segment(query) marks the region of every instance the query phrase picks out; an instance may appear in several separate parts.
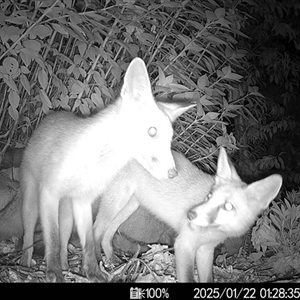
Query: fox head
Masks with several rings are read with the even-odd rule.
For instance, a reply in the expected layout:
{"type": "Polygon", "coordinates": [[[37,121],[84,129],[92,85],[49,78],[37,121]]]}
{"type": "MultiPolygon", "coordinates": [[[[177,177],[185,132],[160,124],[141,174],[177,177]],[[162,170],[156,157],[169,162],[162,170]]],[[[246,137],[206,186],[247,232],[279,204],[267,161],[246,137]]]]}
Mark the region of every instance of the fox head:
{"type": "Polygon", "coordinates": [[[124,125],[126,130],[131,132],[126,132],[126,147],[132,158],[136,159],[142,166],[158,179],[174,178],[177,174],[175,163],[171,151],[171,144],[173,133],[172,122],[181,114],[191,107],[192,105],[184,107],[180,105],[163,103],[157,104],[153,97],[149,78],[146,67],[142,59],[136,57],[129,65],[124,78],[124,83],[121,92],[122,106],[122,110],[127,112],[125,114],[124,125]]]}
{"type": "Polygon", "coordinates": [[[241,180],[234,167],[229,160],[224,148],[220,148],[217,169],[217,173],[215,177],[215,183],[211,191],[207,196],[205,201],[191,209],[187,215],[192,227],[198,226],[203,227],[213,227],[222,232],[226,233],[227,237],[239,236],[245,233],[251,226],[262,211],[268,207],[270,203],[277,195],[282,185],[282,177],[276,174],[272,175],[248,185],[241,180]]]}

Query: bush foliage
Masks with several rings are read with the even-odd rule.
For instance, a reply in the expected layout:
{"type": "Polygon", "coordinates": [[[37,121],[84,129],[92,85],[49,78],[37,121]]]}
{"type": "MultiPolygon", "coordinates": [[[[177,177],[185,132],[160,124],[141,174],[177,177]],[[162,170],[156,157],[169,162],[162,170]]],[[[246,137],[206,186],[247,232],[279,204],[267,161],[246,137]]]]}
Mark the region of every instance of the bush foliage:
{"type": "MultiPolygon", "coordinates": [[[[100,1],[76,12],[71,1],[58,1],[29,2],[24,3],[4,1],[2,5],[0,39],[1,37],[1,63],[0,72],[4,102],[1,109],[2,135],[6,135],[2,144],[3,151],[14,141],[23,143],[42,117],[51,110],[68,110],[85,116],[98,109],[102,108],[117,97],[123,73],[131,59],[136,56],[142,57],[146,62],[153,86],[154,93],[158,100],[183,101],[197,102],[197,110],[191,112],[177,123],[174,147],[184,152],[194,161],[198,161],[214,152],[217,145],[226,145],[231,149],[235,148],[236,140],[227,131],[227,124],[240,113],[252,116],[245,103],[246,99],[250,105],[257,102],[258,90],[241,80],[246,73],[247,64],[245,58],[246,52],[237,45],[240,37],[246,38],[241,29],[243,25],[243,15],[234,5],[224,8],[220,3],[213,1],[100,1]]],[[[210,160],[211,168],[215,167],[214,162],[210,160]]]]}
{"type": "MultiPolygon", "coordinates": [[[[285,151],[287,141],[281,142],[287,136],[291,142],[299,122],[287,115],[288,105],[297,99],[299,87],[299,64],[292,50],[299,48],[298,16],[299,4],[264,1],[257,3],[251,0],[237,1],[170,1],[162,0],[74,1],[14,1],[2,0],[0,16],[0,78],[2,102],[0,111],[1,141],[0,152],[4,153],[9,146],[18,147],[24,144],[43,116],[51,110],[67,110],[86,116],[106,106],[118,96],[124,72],[132,58],[138,56],[145,60],[150,75],[155,97],[159,100],[196,102],[198,107],[184,115],[175,125],[174,147],[182,152],[190,159],[210,171],[214,170],[217,145],[225,145],[244,175],[259,174],[271,169],[289,170],[286,175],[289,180],[300,184],[298,159],[291,160],[285,151]],[[281,100],[268,97],[263,99],[256,86],[263,88],[271,82],[283,88],[281,100]],[[284,47],[282,41],[287,39],[290,47],[284,47]],[[290,24],[286,17],[291,15],[295,16],[290,24]]],[[[296,155],[297,145],[290,143],[289,151],[296,155]]]]}

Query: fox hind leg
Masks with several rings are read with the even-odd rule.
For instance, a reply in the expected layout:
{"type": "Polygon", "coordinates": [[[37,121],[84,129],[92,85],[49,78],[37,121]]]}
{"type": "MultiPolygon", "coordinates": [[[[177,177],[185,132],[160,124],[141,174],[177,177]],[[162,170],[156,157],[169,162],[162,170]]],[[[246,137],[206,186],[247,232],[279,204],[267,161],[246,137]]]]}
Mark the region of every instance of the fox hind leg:
{"type": "Polygon", "coordinates": [[[60,204],[59,213],[59,222],[60,240],[61,244],[60,253],[61,265],[63,270],[67,270],[69,269],[68,258],[68,244],[72,231],[74,220],[72,208],[71,199],[63,199],[60,204]]]}
{"type": "Polygon", "coordinates": [[[48,282],[63,282],[63,278],[61,266],[60,255],[60,248],[59,225],[58,219],[59,217],[59,198],[51,194],[47,189],[42,189],[40,197],[41,197],[40,206],[41,217],[41,221],[43,229],[44,240],[45,246],[45,254],[47,266],[46,273],[46,278],[48,282]]]}
{"type": "Polygon", "coordinates": [[[119,181],[117,186],[103,194],[101,198],[96,219],[94,223],[94,235],[96,246],[96,251],[97,259],[100,260],[101,258],[101,246],[104,238],[105,250],[106,257],[113,258],[112,239],[120,224],[118,224],[118,220],[114,221],[116,222],[115,229],[110,226],[111,223],[121,210],[126,206],[133,194],[134,189],[134,185],[128,185],[124,186],[124,181],[119,181]]]}
{"type": "Polygon", "coordinates": [[[113,254],[112,241],[113,237],[115,233],[118,229],[121,224],[126,220],[137,210],[139,206],[139,202],[137,200],[135,196],[132,196],[125,206],[121,209],[115,217],[108,225],[103,235],[102,244],[103,249],[106,256],[108,258],[114,261],[117,261],[116,256],[115,258],[113,254]]]}
{"type": "MultiPolygon", "coordinates": [[[[96,257],[98,261],[102,261],[101,248],[101,244],[105,230],[106,230],[108,225],[115,216],[117,213],[114,208],[113,206],[107,207],[106,206],[104,202],[100,204],[99,204],[97,208],[97,215],[93,226],[94,234],[95,247],[96,257]]],[[[104,195],[101,200],[105,200],[105,195],[104,195]]]]}
{"type": "Polygon", "coordinates": [[[37,183],[33,177],[29,174],[24,174],[22,180],[23,182],[21,186],[22,192],[22,215],[24,232],[23,243],[23,253],[20,260],[20,264],[24,266],[30,267],[33,251],[33,246],[34,232],[39,213],[38,208],[39,207],[38,202],[38,188],[37,183]]]}

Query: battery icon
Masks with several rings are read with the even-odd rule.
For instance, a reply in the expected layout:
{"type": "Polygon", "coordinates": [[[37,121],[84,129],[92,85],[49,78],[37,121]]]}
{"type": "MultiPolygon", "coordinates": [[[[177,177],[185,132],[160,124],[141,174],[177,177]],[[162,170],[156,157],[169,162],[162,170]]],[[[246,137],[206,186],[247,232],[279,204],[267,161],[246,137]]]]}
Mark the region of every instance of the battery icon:
{"type": "Polygon", "coordinates": [[[141,294],[141,292],[139,288],[137,287],[133,288],[132,286],[130,289],[130,299],[142,299],[141,294]]]}

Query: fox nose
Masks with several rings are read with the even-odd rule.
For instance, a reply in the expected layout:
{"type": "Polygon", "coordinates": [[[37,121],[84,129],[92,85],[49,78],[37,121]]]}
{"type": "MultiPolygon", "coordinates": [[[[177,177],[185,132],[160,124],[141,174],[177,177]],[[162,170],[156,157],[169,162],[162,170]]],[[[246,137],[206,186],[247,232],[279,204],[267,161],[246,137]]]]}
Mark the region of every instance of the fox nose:
{"type": "Polygon", "coordinates": [[[197,214],[194,210],[190,210],[187,212],[187,216],[190,221],[192,221],[192,220],[196,219],[197,215],[197,214]]]}
{"type": "Polygon", "coordinates": [[[178,175],[178,171],[174,168],[172,168],[168,170],[168,178],[171,179],[172,179],[178,175]]]}

